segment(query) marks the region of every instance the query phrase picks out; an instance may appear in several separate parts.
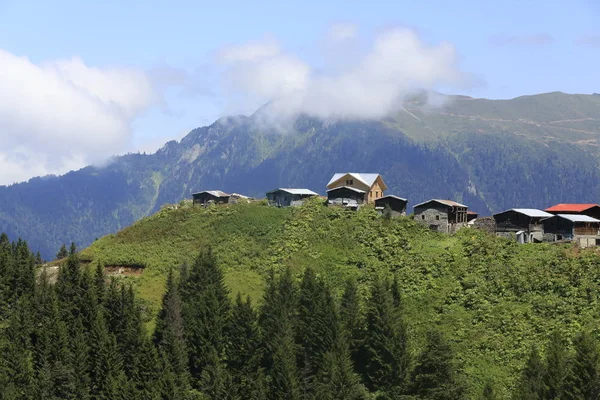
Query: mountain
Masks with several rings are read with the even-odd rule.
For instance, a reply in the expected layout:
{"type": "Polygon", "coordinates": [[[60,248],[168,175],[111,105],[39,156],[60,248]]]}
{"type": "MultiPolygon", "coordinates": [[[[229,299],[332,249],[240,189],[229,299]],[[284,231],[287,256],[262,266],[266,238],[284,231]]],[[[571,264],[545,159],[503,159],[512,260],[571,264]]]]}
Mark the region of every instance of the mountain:
{"type": "Polygon", "coordinates": [[[382,172],[390,192],[407,197],[412,205],[432,197],[455,199],[484,214],[512,207],[543,207],[560,202],[598,202],[600,197],[600,96],[549,93],[506,100],[477,99],[464,96],[417,96],[391,117],[374,121],[326,121],[302,115],[284,128],[263,123],[261,112],[248,117],[242,116],[221,119],[209,126],[194,129],[179,142],[171,141],[154,154],[132,154],[116,157],[105,167],[87,167],[59,177],[34,178],[27,182],[0,188],[0,231],[26,239],[34,250],[40,250],[45,258],[52,258],[62,243],[74,241],[83,247],[106,233],[114,232],[159,209],[164,203],[176,203],[201,189],[217,189],[262,197],[266,191],[276,187],[306,187],[324,194],[326,181],[337,171],[382,172]]]}

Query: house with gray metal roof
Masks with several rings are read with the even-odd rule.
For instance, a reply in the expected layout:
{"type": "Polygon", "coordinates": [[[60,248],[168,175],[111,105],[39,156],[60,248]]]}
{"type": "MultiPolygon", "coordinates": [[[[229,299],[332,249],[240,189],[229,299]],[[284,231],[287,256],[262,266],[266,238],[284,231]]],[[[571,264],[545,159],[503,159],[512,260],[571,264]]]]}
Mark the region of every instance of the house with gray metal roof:
{"type": "Polygon", "coordinates": [[[230,195],[222,191],[218,190],[207,190],[199,192],[192,194],[193,200],[193,205],[201,205],[205,206],[209,204],[228,204],[230,197],[230,195]]]}
{"type": "Polygon", "coordinates": [[[444,233],[453,233],[467,224],[467,216],[468,206],[451,200],[436,199],[432,199],[425,202],[420,203],[414,206],[414,220],[429,227],[431,230],[444,233]]]}
{"type": "Polygon", "coordinates": [[[363,173],[347,172],[345,173],[335,173],[327,184],[327,189],[329,190],[342,187],[351,187],[365,192],[364,195],[364,203],[373,203],[376,199],[384,196],[384,191],[388,189],[381,175],[377,173],[363,173]]]}
{"type": "Polygon", "coordinates": [[[493,215],[496,225],[496,234],[499,236],[514,238],[520,243],[525,243],[542,242],[544,239],[544,225],[542,221],[553,216],[553,215],[542,210],[529,208],[514,208],[493,215]]]}
{"type": "Polygon", "coordinates": [[[596,246],[600,244],[600,220],[586,215],[568,214],[558,214],[543,220],[542,222],[544,226],[544,239],[547,241],[572,241],[576,243],[582,248],[596,246]]]}
{"type": "Polygon", "coordinates": [[[308,189],[290,188],[280,188],[267,192],[266,194],[269,205],[280,207],[297,206],[301,205],[305,199],[311,197],[318,196],[318,193],[308,189]]]}

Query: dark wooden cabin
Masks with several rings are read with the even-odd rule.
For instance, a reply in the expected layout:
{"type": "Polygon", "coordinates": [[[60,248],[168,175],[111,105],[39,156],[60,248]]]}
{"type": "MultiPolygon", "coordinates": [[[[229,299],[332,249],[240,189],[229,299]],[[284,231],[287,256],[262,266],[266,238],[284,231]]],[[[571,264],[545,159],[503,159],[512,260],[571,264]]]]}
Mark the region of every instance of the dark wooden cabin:
{"type": "Polygon", "coordinates": [[[204,206],[210,204],[225,204],[229,203],[230,195],[219,190],[208,190],[192,194],[193,198],[193,205],[202,205],[204,206]]]}
{"type": "Polygon", "coordinates": [[[544,210],[549,213],[556,215],[561,214],[570,214],[585,215],[600,220],[600,205],[596,204],[558,204],[544,210]]]}
{"type": "Polygon", "coordinates": [[[474,220],[478,218],[479,214],[475,212],[471,211],[467,211],[467,222],[473,221],[474,220]]]}
{"type": "Polygon", "coordinates": [[[386,206],[389,206],[392,212],[392,216],[405,216],[408,202],[408,200],[394,195],[386,195],[375,200],[375,206],[378,211],[383,212],[386,206]]]}
{"type": "Polygon", "coordinates": [[[267,192],[266,195],[270,206],[275,206],[280,207],[297,206],[301,205],[305,199],[314,196],[318,196],[318,194],[308,189],[284,188],[280,188],[267,192]]]}
{"type": "Polygon", "coordinates": [[[537,209],[517,208],[519,209],[512,209],[493,215],[496,225],[496,235],[512,238],[516,238],[518,242],[522,243],[539,242],[543,241],[544,229],[542,220],[554,216],[544,211],[537,209]]]}
{"type": "Polygon", "coordinates": [[[327,190],[327,205],[337,206],[341,206],[349,208],[356,210],[365,202],[366,191],[354,187],[348,186],[342,186],[327,190]]]}
{"type": "Polygon", "coordinates": [[[600,244],[600,236],[598,235],[600,230],[600,220],[585,215],[567,214],[558,214],[543,221],[545,239],[551,241],[557,241],[566,240],[575,241],[582,248],[594,246],[600,244]]]}
{"type": "Polygon", "coordinates": [[[460,228],[466,225],[467,221],[467,216],[468,206],[449,200],[433,199],[428,201],[415,205],[414,210],[414,220],[418,222],[426,225],[432,230],[445,233],[453,233],[460,228]]]}

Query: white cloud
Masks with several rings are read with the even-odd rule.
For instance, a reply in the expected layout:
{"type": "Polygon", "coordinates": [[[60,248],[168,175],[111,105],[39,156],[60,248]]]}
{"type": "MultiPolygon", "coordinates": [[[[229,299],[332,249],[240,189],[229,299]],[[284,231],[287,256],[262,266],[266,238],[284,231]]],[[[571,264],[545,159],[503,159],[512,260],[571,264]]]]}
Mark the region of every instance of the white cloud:
{"type": "MultiPolygon", "coordinates": [[[[406,98],[423,89],[433,89],[440,85],[449,86],[460,84],[463,78],[457,64],[457,55],[453,46],[447,43],[429,45],[422,41],[414,30],[397,28],[385,31],[374,38],[367,51],[355,56],[344,67],[336,66],[333,70],[317,71],[306,62],[287,52],[273,39],[225,48],[220,53],[219,61],[227,67],[225,83],[253,107],[261,103],[271,101],[269,109],[279,116],[291,116],[302,113],[324,118],[380,118],[398,109],[406,98]]],[[[349,24],[333,26],[326,38],[329,43],[332,38],[353,39],[357,28],[349,24]]],[[[342,46],[346,53],[353,51],[342,46]]]]}
{"type": "Polygon", "coordinates": [[[329,41],[336,42],[350,40],[355,38],[358,32],[358,25],[348,22],[338,22],[331,25],[329,29],[327,34],[327,38],[329,41]]]}
{"type": "Polygon", "coordinates": [[[79,58],[57,60],[36,64],[26,58],[16,56],[0,49],[0,141],[0,184],[7,184],[24,180],[36,175],[63,173],[90,163],[100,162],[114,154],[125,151],[131,135],[130,124],[136,116],[158,100],[149,79],[143,71],[126,68],[95,68],[88,66],[79,58]]]}

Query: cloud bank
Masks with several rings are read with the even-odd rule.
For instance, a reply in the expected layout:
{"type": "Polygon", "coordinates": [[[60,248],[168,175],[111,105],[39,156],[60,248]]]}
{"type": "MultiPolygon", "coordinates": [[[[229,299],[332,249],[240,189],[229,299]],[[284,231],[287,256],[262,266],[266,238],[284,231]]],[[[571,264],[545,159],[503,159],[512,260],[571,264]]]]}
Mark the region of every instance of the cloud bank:
{"type": "Polygon", "coordinates": [[[358,28],[349,23],[334,24],[326,36],[324,49],[329,52],[337,53],[335,58],[346,60],[343,64],[327,62],[328,56],[324,55],[325,65],[320,69],[313,68],[310,63],[287,51],[273,37],[267,37],[262,40],[223,48],[218,54],[218,60],[225,68],[224,82],[228,90],[254,106],[270,101],[269,110],[279,117],[291,116],[301,113],[323,118],[365,119],[383,117],[399,109],[407,98],[423,90],[460,85],[466,76],[459,70],[456,49],[450,44],[445,42],[433,45],[425,43],[414,30],[400,28],[389,29],[378,34],[368,44],[360,43],[357,37],[358,28]]]}
{"type": "Polygon", "coordinates": [[[37,64],[26,58],[17,56],[0,49],[0,141],[0,184],[8,184],[21,181],[33,176],[64,172],[92,163],[100,162],[116,153],[125,151],[131,134],[130,123],[142,112],[157,102],[158,97],[147,75],[141,70],[126,68],[95,68],[88,66],[79,58],[55,60],[37,64]]]}

